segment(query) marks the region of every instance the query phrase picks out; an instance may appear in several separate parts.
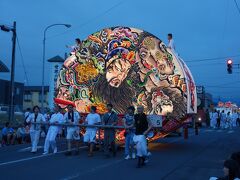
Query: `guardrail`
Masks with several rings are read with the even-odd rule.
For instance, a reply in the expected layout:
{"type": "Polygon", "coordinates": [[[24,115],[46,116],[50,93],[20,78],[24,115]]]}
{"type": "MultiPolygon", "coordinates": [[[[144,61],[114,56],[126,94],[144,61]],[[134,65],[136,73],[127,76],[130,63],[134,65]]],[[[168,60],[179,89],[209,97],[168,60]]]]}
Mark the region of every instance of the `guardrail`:
{"type": "MultiPolygon", "coordinates": [[[[62,123],[56,123],[40,122],[31,122],[31,124],[36,124],[57,126],[65,126],[76,127],[74,126],[83,127],[94,127],[104,129],[128,129],[124,126],[120,126],[104,125],[100,124],[98,125],[94,125],[82,124],[78,124],[62,123]]],[[[162,127],[152,127],[152,129],[162,129],[162,127]]]]}

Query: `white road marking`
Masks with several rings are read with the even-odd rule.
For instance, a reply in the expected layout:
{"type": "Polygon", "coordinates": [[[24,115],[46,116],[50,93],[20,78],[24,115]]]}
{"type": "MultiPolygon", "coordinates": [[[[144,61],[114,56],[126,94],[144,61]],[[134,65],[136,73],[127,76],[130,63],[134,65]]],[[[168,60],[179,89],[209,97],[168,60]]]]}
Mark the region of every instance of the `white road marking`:
{"type": "MultiPolygon", "coordinates": [[[[31,151],[31,145],[30,147],[24,148],[19,150],[18,152],[24,152],[31,151]]],[[[37,146],[37,149],[42,149],[44,147],[42,146],[37,146]]]]}
{"type": "MultiPolygon", "coordinates": [[[[12,164],[26,161],[40,158],[49,156],[56,155],[52,153],[49,154],[36,156],[22,159],[10,161],[6,162],[0,163],[0,167],[1,166],[12,164]]],[[[68,151],[66,150],[62,151],[60,151],[55,154],[58,154],[63,153],[68,151]]],[[[86,146],[82,146],[84,147],[80,147],[80,149],[83,149],[88,147],[86,146]]]]}
{"type": "Polygon", "coordinates": [[[231,130],[227,132],[229,134],[234,133],[234,130],[231,130]]]}

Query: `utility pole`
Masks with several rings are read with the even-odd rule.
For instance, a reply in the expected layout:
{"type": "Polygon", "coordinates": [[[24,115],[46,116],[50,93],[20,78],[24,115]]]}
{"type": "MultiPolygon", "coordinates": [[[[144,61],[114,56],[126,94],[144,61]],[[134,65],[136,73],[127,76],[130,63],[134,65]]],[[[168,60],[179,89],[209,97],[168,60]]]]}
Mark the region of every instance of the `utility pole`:
{"type": "Polygon", "coordinates": [[[15,73],[15,55],[16,39],[16,21],[14,21],[13,26],[14,27],[10,30],[13,32],[12,43],[12,55],[11,72],[11,79],[10,92],[10,96],[9,113],[9,122],[12,122],[14,118],[14,103],[15,89],[14,84],[15,86],[15,79],[14,81],[15,73]]]}
{"type": "Polygon", "coordinates": [[[11,72],[10,89],[9,88],[10,95],[10,100],[9,105],[8,118],[9,122],[13,121],[14,115],[14,104],[15,88],[14,89],[15,82],[14,78],[15,74],[15,55],[16,39],[17,34],[16,33],[16,21],[14,21],[13,26],[14,27],[9,27],[5,25],[0,25],[0,29],[3,31],[8,32],[12,31],[13,35],[12,36],[12,55],[11,68],[11,72]]]}
{"type": "Polygon", "coordinates": [[[72,26],[69,24],[54,24],[47,26],[44,30],[43,46],[43,53],[42,68],[42,80],[41,95],[41,109],[43,114],[44,112],[44,100],[45,100],[44,96],[45,76],[44,77],[45,73],[45,54],[46,38],[46,33],[49,28],[56,26],[64,26],[68,28],[69,28],[72,26]]]}

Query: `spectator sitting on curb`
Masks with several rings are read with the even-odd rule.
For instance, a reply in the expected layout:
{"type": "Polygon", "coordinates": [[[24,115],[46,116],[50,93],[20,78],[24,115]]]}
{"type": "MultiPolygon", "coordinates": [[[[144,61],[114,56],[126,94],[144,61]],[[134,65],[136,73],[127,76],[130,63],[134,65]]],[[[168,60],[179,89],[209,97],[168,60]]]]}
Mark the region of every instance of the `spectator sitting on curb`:
{"type": "Polygon", "coordinates": [[[23,124],[21,124],[19,128],[17,130],[16,134],[17,138],[17,142],[20,144],[23,144],[21,143],[25,142],[26,136],[26,131],[23,124]]]}
{"type": "Polygon", "coordinates": [[[14,144],[15,138],[16,136],[14,132],[14,129],[9,126],[9,122],[8,121],[5,125],[5,126],[2,130],[2,134],[3,144],[9,145],[10,144],[14,144]]]}

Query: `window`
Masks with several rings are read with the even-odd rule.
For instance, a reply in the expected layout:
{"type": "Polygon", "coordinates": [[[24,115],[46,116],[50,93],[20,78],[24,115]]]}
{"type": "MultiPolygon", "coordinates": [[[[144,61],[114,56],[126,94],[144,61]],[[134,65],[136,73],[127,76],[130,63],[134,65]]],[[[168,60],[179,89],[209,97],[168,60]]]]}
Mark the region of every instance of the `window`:
{"type": "MultiPolygon", "coordinates": [[[[45,91],[44,93],[44,97],[43,101],[45,102],[47,101],[47,95],[45,91]]],[[[40,91],[39,93],[39,102],[41,102],[42,100],[42,95],[40,91]]]]}
{"type": "Polygon", "coordinates": [[[25,92],[24,97],[24,101],[31,101],[32,99],[32,95],[30,91],[26,91],[28,92],[25,92]]]}
{"type": "Polygon", "coordinates": [[[20,88],[16,88],[16,95],[19,95],[20,93],[20,88]]]}

